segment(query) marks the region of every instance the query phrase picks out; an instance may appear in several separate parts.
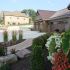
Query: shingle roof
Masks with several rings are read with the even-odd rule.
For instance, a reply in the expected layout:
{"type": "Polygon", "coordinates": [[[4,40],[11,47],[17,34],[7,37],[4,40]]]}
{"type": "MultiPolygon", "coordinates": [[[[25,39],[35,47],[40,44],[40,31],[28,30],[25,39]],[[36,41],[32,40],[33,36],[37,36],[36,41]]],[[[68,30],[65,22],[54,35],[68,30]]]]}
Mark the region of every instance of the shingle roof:
{"type": "Polygon", "coordinates": [[[49,20],[49,18],[56,12],[54,11],[42,10],[38,10],[37,13],[38,13],[37,20],[41,19],[44,20],[49,20]]]}
{"type": "Polygon", "coordinates": [[[56,12],[53,16],[50,17],[50,19],[57,19],[66,17],[70,16],[70,9],[69,11],[66,7],[65,9],[60,10],[56,12]]]}

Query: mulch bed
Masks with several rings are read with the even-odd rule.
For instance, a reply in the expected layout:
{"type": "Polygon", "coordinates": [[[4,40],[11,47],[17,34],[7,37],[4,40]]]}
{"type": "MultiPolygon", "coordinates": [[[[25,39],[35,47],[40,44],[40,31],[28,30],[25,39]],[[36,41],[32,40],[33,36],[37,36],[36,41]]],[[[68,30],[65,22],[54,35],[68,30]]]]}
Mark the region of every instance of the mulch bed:
{"type": "Polygon", "coordinates": [[[11,40],[7,42],[0,42],[0,46],[3,47],[5,46],[6,47],[15,45],[24,41],[25,39],[21,40],[22,41],[19,40],[15,41],[15,42],[11,40]]]}

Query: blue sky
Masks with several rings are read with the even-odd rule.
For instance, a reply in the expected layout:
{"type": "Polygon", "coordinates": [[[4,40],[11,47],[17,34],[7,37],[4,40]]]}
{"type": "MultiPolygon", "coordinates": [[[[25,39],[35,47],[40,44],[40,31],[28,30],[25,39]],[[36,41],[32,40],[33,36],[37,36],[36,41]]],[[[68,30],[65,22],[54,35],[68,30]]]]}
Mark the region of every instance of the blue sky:
{"type": "Polygon", "coordinates": [[[4,11],[2,10],[9,11],[19,11],[20,9],[20,11],[24,9],[29,9],[30,8],[35,10],[39,9],[50,10],[59,10],[67,7],[67,6],[70,2],[70,0],[0,0],[0,11],[4,11]]]}

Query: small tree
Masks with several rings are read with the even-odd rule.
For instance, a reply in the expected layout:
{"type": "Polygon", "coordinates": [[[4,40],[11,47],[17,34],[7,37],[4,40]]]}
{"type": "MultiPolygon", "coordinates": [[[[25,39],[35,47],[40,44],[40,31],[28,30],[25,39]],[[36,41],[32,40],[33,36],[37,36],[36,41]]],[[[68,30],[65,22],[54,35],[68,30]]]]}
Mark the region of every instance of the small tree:
{"type": "Polygon", "coordinates": [[[32,70],[44,70],[44,59],[42,54],[43,50],[42,52],[42,46],[33,46],[32,55],[32,70]]]}

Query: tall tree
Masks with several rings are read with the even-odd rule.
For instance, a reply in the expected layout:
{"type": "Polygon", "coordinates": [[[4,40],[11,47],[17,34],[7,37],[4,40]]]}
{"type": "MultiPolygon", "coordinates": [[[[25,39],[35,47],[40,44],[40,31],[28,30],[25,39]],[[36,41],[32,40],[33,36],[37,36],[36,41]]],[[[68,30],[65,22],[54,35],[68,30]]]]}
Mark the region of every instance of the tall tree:
{"type": "Polygon", "coordinates": [[[32,9],[25,9],[21,11],[21,12],[26,14],[30,16],[32,19],[34,21],[36,17],[36,11],[32,9]]]}

